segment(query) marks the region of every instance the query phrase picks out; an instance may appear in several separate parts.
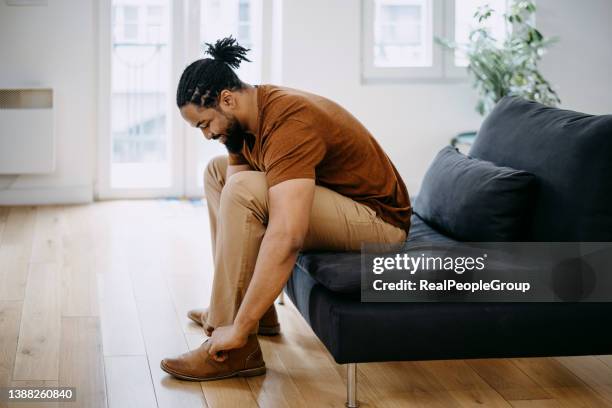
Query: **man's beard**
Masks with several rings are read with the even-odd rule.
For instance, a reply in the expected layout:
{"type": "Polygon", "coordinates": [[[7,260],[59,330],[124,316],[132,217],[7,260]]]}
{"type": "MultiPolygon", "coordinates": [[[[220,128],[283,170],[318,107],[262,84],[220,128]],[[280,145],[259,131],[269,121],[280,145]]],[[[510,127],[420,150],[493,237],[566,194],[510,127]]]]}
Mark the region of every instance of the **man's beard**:
{"type": "Polygon", "coordinates": [[[237,154],[241,152],[243,147],[246,134],[243,128],[237,120],[233,117],[226,116],[229,122],[228,127],[226,133],[226,139],[225,146],[230,153],[237,154]]]}

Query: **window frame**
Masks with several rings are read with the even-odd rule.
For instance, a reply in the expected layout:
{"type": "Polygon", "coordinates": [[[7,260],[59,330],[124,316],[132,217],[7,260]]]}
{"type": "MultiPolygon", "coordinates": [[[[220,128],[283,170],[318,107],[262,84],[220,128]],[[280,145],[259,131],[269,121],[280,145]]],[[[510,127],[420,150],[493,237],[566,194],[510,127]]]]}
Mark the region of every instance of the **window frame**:
{"type": "MultiPolygon", "coordinates": [[[[374,0],[362,0],[362,77],[365,79],[404,79],[409,78],[414,79],[437,78],[442,75],[442,66],[443,50],[432,42],[432,48],[431,52],[432,62],[432,66],[418,67],[420,66],[408,67],[378,67],[374,65],[374,55],[373,51],[374,47],[374,0]]],[[[438,31],[442,27],[443,15],[443,8],[439,6],[446,0],[431,0],[432,33],[433,37],[443,35],[438,31]]]]}
{"type": "MultiPolygon", "coordinates": [[[[361,51],[361,75],[362,83],[391,82],[460,81],[467,81],[468,75],[466,67],[455,65],[455,52],[444,48],[433,41],[432,58],[432,66],[424,67],[375,67],[374,62],[374,0],[362,0],[361,51]]],[[[455,30],[455,0],[432,0],[433,25],[432,30],[433,38],[438,37],[454,40],[455,30]]],[[[506,0],[506,10],[510,1],[506,0]]]]}
{"type": "MultiPolygon", "coordinates": [[[[451,50],[444,50],[443,65],[443,78],[454,79],[467,79],[468,76],[466,66],[459,66],[455,64],[455,52],[451,50]]],[[[444,30],[445,31],[444,38],[451,38],[454,42],[455,38],[455,22],[456,24],[455,7],[456,3],[455,0],[445,0],[444,9],[445,13],[444,30]]]]}

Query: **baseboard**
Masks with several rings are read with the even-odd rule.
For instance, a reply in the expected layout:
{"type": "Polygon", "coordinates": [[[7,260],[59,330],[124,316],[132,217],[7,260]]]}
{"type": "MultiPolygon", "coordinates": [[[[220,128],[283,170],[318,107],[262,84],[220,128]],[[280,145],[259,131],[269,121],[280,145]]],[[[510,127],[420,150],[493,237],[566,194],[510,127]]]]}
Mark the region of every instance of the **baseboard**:
{"type": "Polygon", "coordinates": [[[7,190],[0,190],[0,205],[8,206],[9,205],[36,205],[59,204],[74,204],[89,203],[93,201],[93,185],[84,185],[82,186],[73,186],[50,188],[14,188],[7,190]]]}

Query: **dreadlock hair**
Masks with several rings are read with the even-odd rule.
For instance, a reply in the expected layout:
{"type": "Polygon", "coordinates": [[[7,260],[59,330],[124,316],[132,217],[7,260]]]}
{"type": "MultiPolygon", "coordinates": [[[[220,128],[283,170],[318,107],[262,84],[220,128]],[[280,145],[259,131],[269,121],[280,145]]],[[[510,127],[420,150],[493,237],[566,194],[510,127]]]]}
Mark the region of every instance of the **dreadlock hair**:
{"type": "Polygon", "coordinates": [[[205,43],[208,48],[204,51],[213,58],[200,59],[190,64],[181,75],[177,90],[177,106],[181,108],[190,102],[202,107],[217,107],[218,97],[222,90],[227,89],[232,91],[245,88],[246,84],[239,79],[233,69],[237,69],[242,61],[250,61],[245,55],[250,50],[239,45],[235,39],[230,36],[216,41],[215,44],[205,43]]]}

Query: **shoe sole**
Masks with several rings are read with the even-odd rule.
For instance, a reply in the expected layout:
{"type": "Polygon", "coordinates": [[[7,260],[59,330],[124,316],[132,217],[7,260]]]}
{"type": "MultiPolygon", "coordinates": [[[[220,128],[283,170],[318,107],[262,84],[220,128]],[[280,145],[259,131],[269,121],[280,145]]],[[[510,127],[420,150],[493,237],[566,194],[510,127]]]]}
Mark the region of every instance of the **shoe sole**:
{"type": "MultiPolygon", "coordinates": [[[[268,336],[275,336],[280,334],[280,324],[273,326],[259,326],[257,334],[259,335],[268,336]]],[[[202,322],[198,319],[189,315],[187,317],[195,323],[202,327],[204,327],[203,326],[202,322]]]]}
{"type": "Polygon", "coordinates": [[[191,381],[208,381],[225,379],[235,377],[251,377],[266,374],[266,366],[259,367],[250,369],[242,370],[218,376],[212,377],[195,377],[182,374],[175,372],[167,367],[163,363],[160,363],[160,368],[167,373],[172,375],[177,378],[184,380],[191,381]]]}

